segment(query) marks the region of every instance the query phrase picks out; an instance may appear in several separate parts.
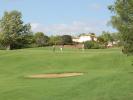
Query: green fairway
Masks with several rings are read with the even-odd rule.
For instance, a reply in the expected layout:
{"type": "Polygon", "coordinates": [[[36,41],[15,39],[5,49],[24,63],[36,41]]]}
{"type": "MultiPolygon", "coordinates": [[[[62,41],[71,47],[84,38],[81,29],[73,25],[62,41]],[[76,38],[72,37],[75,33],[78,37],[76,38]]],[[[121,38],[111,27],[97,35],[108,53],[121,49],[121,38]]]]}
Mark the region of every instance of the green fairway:
{"type": "Polygon", "coordinates": [[[35,48],[31,49],[27,49],[7,51],[0,51],[0,100],[133,100],[133,66],[131,66],[131,62],[133,59],[133,57],[128,57],[122,54],[120,49],[115,48],[113,49],[88,50],[84,51],[76,49],[66,49],[62,52],[58,51],[53,52],[51,48],[35,48]],[[36,74],[55,73],[62,73],[64,72],[81,72],[85,75],[80,76],[64,78],[44,79],[29,79],[24,76],[36,74]]]}

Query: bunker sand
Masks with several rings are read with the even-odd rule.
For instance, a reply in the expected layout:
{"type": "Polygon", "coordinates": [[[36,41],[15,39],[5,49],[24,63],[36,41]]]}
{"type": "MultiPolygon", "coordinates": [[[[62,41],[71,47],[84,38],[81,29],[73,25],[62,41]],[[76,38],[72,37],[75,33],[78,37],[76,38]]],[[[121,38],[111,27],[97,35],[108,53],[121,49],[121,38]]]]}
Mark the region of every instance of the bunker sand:
{"type": "Polygon", "coordinates": [[[60,78],[69,77],[80,76],[84,74],[82,73],[60,73],[58,74],[42,74],[30,75],[26,77],[29,78],[37,78],[35,79],[40,78],[60,78]]]}

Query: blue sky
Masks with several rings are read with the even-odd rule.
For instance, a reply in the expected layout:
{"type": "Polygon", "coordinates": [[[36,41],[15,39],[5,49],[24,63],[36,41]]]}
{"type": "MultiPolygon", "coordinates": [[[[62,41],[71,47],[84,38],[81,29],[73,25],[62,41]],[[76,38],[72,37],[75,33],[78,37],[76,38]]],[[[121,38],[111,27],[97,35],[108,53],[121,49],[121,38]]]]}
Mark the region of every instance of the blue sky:
{"type": "Polygon", "coordinates": [[[107,26],[107,22],[110,20],[111,14],[109,10],[108,12],[107,6],[113,3],[115,1],[113,0],[0,0],[0,17],[4,16],[3,15],[3,12],[6,11],[16,10],[21,11],[23,15],[23,19],[25,23],[31,23],[32,29],[34,32],[41,31],[45,33],[46,34],[64,34],[69,33],[67,34],[86,33],[93,32],[97,34],[101,34],[102,31],[111,31],[109,32],[115,31],[109,26],[107,26]]]}

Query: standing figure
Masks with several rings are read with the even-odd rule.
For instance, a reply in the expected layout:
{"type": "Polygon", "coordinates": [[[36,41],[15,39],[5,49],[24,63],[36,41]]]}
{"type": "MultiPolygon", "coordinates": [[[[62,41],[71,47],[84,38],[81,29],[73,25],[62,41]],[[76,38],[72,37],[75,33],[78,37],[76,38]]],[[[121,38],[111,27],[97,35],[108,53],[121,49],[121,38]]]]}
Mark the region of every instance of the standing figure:
{"type": "Polygon", "coordinates": [[[63,50],[63,46],[61,46],[60,49],[61,53],[63,50]]]}

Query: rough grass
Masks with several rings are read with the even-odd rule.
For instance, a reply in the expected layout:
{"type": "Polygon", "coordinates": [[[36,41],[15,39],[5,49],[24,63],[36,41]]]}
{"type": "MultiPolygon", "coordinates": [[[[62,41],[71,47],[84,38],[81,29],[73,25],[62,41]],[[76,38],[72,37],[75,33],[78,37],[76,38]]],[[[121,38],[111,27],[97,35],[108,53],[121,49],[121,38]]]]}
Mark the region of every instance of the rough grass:
{"type": "Polygon", "coordinates": [[[83,52],[79,50],[71,49],[67,49],[62,52],[58,51],[53,53],[51,48],[35,48],[33,49],[28,49],[8,51],[0,51],[0,100],[133,100],[133,66],[131,66],[132,57],[128,57],[122,54],[120,49],[114,49],[88,50],[83,52]],[[23,77],[25,76],[33,74],[56,73],[61,73],[63,72],[81,72],[86,73],[82,76],[65,78],[51,79],[29,79],[23,77]]]}

